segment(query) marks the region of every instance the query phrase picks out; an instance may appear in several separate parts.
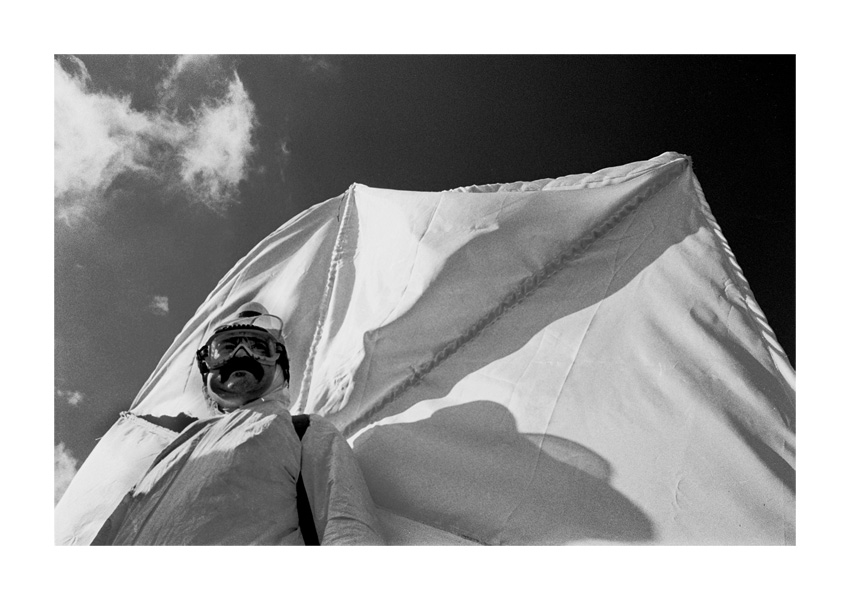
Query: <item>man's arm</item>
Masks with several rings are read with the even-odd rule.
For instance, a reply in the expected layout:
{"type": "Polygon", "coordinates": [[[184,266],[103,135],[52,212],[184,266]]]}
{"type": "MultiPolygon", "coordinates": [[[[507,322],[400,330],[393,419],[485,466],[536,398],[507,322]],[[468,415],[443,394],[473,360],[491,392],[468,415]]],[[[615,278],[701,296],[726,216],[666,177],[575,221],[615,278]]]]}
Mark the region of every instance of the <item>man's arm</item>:
{"type": "Polygon", "coordinates": [[[383,545],[384,541],[371,497],[353,451],[337,429],[327,420],[317,415],[311,415],[311,422],[302,440],[301,472],[321,545],[383,545]]]}

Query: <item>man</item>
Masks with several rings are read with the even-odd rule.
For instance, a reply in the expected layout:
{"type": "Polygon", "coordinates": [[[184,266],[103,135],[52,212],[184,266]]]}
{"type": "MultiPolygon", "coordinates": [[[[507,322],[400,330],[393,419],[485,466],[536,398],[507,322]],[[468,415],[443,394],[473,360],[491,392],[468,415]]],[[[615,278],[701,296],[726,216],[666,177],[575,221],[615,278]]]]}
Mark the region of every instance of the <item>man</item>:
{"type": "Polygon", "coordinates": [[[372,501],[352,450],[333,425],[319,416],[310,416],[309,426],[298,435],[289,412],[289,364],[281,333],[282,321],[256,302],[241,307],[235,317],[219,326],[197,353],[205,397],[219,416],[196,421],[181,414],[183,420],[167,417],[144,417],[165,427],[180,422],[180,434],[155,460],[150,469],[116,509],[95,538],[93,545],[300,545],[311,539],[314,526],[316,541],[324,545],[383,544],[372,501]]]}

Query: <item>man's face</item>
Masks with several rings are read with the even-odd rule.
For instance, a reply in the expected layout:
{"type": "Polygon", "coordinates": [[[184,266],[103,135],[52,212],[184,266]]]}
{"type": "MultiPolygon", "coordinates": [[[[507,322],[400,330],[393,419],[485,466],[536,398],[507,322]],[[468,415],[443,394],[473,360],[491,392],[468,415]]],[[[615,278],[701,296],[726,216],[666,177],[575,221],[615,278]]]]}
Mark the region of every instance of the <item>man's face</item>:
{"type": "Polygon", "coordinates": [[[269,390],[274,380],[277,355],[274,350],[274,340],[267,334],[256,331],[244,331],[237,330],[225,332],[213,337],[209,344],[209,361],[210,369],[205,381],[210,391],[214,393],[220,406],[225,409],[233,409],[259,398],[269,390]]]}

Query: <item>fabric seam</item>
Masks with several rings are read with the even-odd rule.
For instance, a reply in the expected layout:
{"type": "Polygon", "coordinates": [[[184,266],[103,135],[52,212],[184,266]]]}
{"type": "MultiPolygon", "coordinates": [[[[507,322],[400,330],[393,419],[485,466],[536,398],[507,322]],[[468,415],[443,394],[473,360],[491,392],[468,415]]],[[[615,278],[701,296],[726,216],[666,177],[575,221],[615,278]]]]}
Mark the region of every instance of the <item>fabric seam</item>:
{"type": "Polygon", "coordinates": [[[311,384],[313,367],[318,348],[321,341],[322,333],[329,309],[331,295],[336,286],[336,280],[339,270],[342,251],[347,239],[347,229],[356,183],[352,183],[342,199],[342,212],[336,238],[329,262],[327,280],[319,308],[319,313],[311,344],[305,364],[297,405],[294,412],[299,413],[305,411],[311,384]]]}
{"type": "Polygon", "coordinates": [[[580,257],[597,241],[606,235],[641,204],[656,194],[680,176],[684,171],[683,165],[689,164],[689,160],[684,157],[665,165],[671,170],[655,181],[648,182],[640,189],[613,214],[582,237],[565,248],[538,270],[523,279],[508,292],[496,306],[492,308],[460,335],[448,342],[429,359],[411,368],[411,373],[394,386],[370,408],[354,419],[344,428],[343,435],[347,438],[354,434],[359,428],[366,425],[382,410],[390,403],[410,388],[418,384],[424,376],[468,343],[479,336],[482,331],[497,321],[505,314],[524,300],[569,263],[580,257]]]}

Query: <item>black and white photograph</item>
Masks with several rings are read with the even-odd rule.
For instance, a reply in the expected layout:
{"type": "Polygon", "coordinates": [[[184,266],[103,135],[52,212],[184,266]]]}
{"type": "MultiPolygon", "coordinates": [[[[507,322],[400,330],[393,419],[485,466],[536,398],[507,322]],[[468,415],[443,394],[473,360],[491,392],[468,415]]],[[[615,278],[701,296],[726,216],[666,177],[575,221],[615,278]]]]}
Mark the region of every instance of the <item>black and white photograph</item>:
{"type": "Polygon", "coordinates": [[[551,546],[555,545],[786,546],[796,544],[795,223],[795,55],[65,55],[54,55],[55,541],[57,545],[260,545],[551,546]]]}

